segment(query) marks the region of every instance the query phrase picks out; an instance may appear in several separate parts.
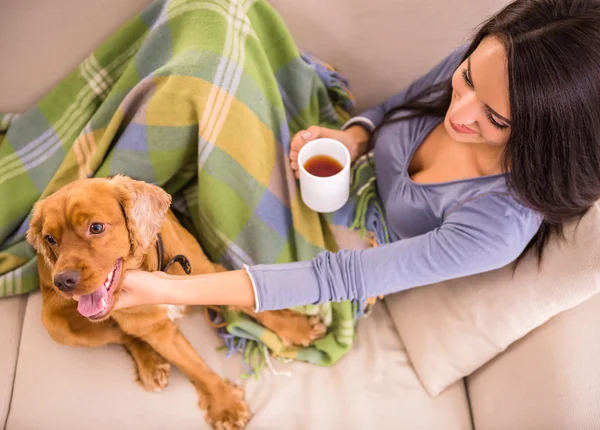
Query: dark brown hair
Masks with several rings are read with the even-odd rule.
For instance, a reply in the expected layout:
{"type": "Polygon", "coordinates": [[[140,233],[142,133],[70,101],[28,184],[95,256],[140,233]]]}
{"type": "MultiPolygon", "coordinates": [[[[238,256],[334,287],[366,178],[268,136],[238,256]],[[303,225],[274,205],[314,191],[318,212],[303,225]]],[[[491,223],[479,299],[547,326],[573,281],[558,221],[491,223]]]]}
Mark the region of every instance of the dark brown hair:
{"type": "MultiPolygon", "coordinates": [[[[561,234],[564,222],[579,219],[600,197],[600,0],[515,0],[480,26],[464,56],[463,61],[470,56],[484,38],[490,36],[496,37],[504,46],[507,52],[511,125],[510,136],[503,155],[503,168],[507,173],[507,185],[517,200],[542,214],[544,218],[541,227],[526,249],[534,247],[540,260],[545,245],[552,234],[561,234]]],[[[423,115],[445,116],[450,104],[452,93],[451,81],[447,80],[427,89],[386,113],[383,123],[370,135],[373,140],[379,129],[387,124],[423,115]],[[404,110],[403,116],[395,115],[404,110]]]]}

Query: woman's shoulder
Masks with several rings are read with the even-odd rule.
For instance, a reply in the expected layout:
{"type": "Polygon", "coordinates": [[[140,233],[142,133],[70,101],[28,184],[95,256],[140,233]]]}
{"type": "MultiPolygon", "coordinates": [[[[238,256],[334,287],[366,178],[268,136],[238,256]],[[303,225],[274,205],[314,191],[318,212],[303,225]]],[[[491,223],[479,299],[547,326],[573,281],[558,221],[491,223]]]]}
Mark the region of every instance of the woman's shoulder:
{"type": "Polygon", "coordinates": [[[454,212],[454,219],[460,219],[459,223],[476,228],[486,228],[490,234],[497,236],[499,240],[511,242],[516,241],[520,243],[530,240],[538,230],[543,219],[541,214],[522,203],[508,190],[497,189],[480,193],[459,203],[446,214],[447,218],[454,212]]]}
{"type": "Polygon", "coordinates": [[[453,212],[459,211],[480,210],[486,209],[489,214],[507,217],[530,218],[541,218],[540,214],[519,201],[506,187],[500,186],[492,186],[488,187],[482,187],[478,192],[471,196],[457,202],[453,207],[448,210],[446,216],[453,212]]]}

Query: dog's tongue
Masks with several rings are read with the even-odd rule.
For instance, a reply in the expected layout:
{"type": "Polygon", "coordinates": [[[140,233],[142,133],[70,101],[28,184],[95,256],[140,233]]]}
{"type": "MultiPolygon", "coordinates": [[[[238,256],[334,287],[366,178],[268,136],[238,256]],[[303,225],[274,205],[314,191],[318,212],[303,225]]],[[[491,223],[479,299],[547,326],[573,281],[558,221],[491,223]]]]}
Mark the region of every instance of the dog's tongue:
{"type": "Polygon", "coordinates": [[[102,286],[93,293],[80,296],[78,304],[78,308],[79,313],[85,317],[89,317],[97,314],[101,312],[103,308],[103,299],[106,300],[108,296],[107,290],[102,286]]]}

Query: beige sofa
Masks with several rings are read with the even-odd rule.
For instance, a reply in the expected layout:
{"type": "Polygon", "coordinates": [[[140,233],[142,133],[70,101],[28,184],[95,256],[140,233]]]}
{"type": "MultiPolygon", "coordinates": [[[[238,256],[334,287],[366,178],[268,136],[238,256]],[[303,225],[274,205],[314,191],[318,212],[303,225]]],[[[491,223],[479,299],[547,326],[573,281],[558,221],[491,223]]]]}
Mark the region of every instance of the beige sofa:
{"type": "MultiPolygon", "coordinates": [[[[600,390],[590,388],[600,384],[600,299],[599,295],[554,318],[519,341],[470,376],[434,397],[427,394],[413,369],[396,326],[397,309],[392,301],[378,305],[372,316],[360,322],[357,342],[352,352],[333,368],[321,368],[299,363],[275,366],[281,371],[291,371],[291,377],[264,372],[260,379],[245,381],[246,394],[254,414],[249,429],[541,429],[600,429],[600,390]]],[[[135,383],[132,362],[121,348],[84,349],[61,346],[52,341],[40,322],[41,296],[35,292],[28,297],[0,300],[0,427],[12,430],[47,429],[193,429],[207,428],[196,405],[196,393],[180,372],[174,371],[169,386],[161,393],[148,393],[135,383]]],[[[372,106],[408,83],[415,76],[429,68],[467,35],[481,19],[502,5],[503,1],[491,0],[418,1],[412,0],[272,0],[273,5],[282,13],[299,45],[339,66],[351,79],[360,107],[372,106]]],[[[150,0],[23,0],[3,3],[0,14],[0,111],[23,111],[81,61],[104,38],[150,0]]],[[[215,349],[221,342],[199,313],[181,323],[184,332],[207,361],[219,373],[236,381],[243,369],[238,357],[227,359],[215,349]]]]}

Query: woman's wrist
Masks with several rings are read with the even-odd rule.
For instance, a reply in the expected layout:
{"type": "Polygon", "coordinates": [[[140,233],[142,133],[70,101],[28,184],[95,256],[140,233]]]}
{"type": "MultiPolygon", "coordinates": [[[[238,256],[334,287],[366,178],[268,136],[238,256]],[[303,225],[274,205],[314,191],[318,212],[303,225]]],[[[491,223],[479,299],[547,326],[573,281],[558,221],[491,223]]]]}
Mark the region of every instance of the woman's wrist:
{"type": "Polygon", "coordinates": [[[370,134],[365,128],[359,125],[353,125],[344,131],[351,136],[350,142],[352,142],[349,149],[351,157],[353,161],[368,152],[368,145],[370,134]]]}
{"type": "Polygon", "coordinates": [[[153,283],[154,288],[153,289],[154,302],[157,304],[181,304],[177,301],[182,299],[180,297],[180,292],[177,287],[178,283],[182,277],[161,272],[159,273],[159,278],[156,283],[153,283]]]}
{"type": "Polygon", "coordinates": [[[255,306],[254,290],[249,276],[245,270],[234,270],[223,272],[195,275],[165,275],[156,290],[156,299],[161,303],[177,305],[222,305],[245,306],[255,306]]]}
{"type": "MultiPolygon", "coordinates": [[[[202,289],[202,275],[167,275],[161,283],[160,288],[160,300],[164,303],[175,305],[189,305],[190,297],[190,286],[196,290],[202,289]]],[[[199,291],[195,291],[194,295],[199,302],[198,305],[204,304],[198,296],[199,291]]]]}

